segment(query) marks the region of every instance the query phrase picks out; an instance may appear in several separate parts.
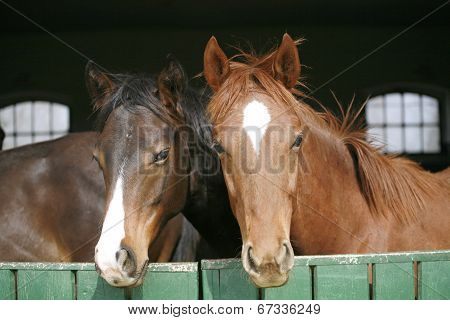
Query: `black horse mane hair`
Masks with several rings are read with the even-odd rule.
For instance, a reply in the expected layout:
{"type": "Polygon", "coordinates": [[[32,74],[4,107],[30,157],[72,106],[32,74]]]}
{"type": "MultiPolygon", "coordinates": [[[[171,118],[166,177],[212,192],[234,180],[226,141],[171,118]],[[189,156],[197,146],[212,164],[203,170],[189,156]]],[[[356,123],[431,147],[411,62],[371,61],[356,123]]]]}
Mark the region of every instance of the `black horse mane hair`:
{"type": "MultiPolygon", "coordinates": [[[[206,112],[206,97],[190,86],[188,86],[181,92],[177,98],[178,103],[182,112],[182,116],[176,114],[162,103],[159,97],[157,82],[156,77],[145,74],[109,74],[108,76],[114,81],[114,88],[95,98],[93,102],[97,113],[95,124],[95,129],[99,132],[103,130],[104,126],[110,115],[115,108],[124,107],[128,111],[132,113],[136,111],[136,106],[141,106],[146,108],[163,121],[170,124],[175,127],[180,126],[187,127],[191,132],[190,151],[197,157],[208,157],[218,163],[216,154],[211,148],[213,140],[212,137],[212,127],[206,112]]],[[[201,171],[205,171],[205,163],[201,164],[204,160],[197,159],[192,165],[201,171]]],[[[217,170],[217,164],[209,163],[209,170],[217,170]]]]}

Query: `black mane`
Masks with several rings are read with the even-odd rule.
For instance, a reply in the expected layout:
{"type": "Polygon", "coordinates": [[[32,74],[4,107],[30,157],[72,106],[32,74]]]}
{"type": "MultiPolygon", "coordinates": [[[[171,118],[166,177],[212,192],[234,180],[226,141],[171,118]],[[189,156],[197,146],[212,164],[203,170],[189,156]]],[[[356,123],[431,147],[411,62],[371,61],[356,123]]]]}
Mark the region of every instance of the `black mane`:
{"type": "Polygon", "coordinates": [[[211,149],[212,141],[212,127],[206,114],[206,98],[190,86],[185,89],[177,99],[183,113],[183,120],[176,116],[165,106],[162,103],[158,96],[158,90],[156,77],[144,74],[109,74],[110,78],[114,80],[115,87],[111,92],[107,92],[95,99],[94,105],[102,104],[97,110],[95,125],[96,131],[102,131],[109,116],[114,109],[120,107],[124,107],[130,112],[134,112],[137,106],[145,107],[162,120],[174,126],[180,126],[188,127],[191,132],[190,151],[191,149],[191,166],[204,174],[212,175],[216,174],[219,164],[216,153],[211,149]]]}
{"type": "Polygon", "coordinates": [[[110,74],[108,75],[114,82],[114,88],[95,98],[94,106],[96,106],[97,116],[95,124],[96,131],[102,131],[105,124],[109,116],[114,109],[122,106],[132,113],[136,105],[142,106],[147,108],[157,116],[165,121],[169,121],[170,115],[157,96],[157,86],[154,77],[144,74],[110,74]]]}

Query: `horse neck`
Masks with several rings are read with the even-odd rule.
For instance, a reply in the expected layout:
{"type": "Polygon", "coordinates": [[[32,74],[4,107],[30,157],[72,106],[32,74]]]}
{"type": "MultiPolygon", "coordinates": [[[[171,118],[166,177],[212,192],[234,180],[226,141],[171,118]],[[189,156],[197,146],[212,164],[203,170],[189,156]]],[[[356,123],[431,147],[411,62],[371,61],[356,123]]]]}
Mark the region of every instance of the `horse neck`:
{"type": "Polygon", "coordinates": [[[214,254],[208,253],[207,257],[235,257],[241,244],[239,227],[232,213],[229,202],[227,190],[221,169],[219,160],[217,156],[205,143],[201,143],[202,139],[197,137],[194,132],[190,139],[189,148],[190,155],[189,160],[190,173],[189,174],[189,192],[186,205],[183,211],[184,215],[213,249],[214,254]]]}
{"type": "Polygon", "coordinates": [[[339,252],[341,247],[352,251],[351,243],[359,242],[348,235],[363,236],[370,218],[369,209],[360,190],[352,158],[344,143],[330,131],[320,127],[311,127],[299,154],[300,164],[297,186],[298,196],[296,210],[293,215],[293,221],[291,229],[294,245],[298,244],[298,249],[301,253],[312,254],[330,253],[339,252]]]}

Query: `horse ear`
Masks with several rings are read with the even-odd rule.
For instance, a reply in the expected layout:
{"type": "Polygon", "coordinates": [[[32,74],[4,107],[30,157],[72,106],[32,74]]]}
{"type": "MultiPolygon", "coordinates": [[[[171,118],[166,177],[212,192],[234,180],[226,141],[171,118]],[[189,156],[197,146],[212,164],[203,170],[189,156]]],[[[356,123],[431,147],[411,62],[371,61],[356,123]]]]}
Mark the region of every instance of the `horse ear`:
{"type": "Polygon", "coordinates": [[[100,100],[101,100],[115,88],[114,82],[110,79],[108,75],[101,71],[98,67],[93,61],[89,61],[86,66],[85,71],[85,76],[87,89],[89,94],[91,98],[95,103],[94,108],[102,105],[100,100]]]}
{"type": "Polygon", "coordinates": [[[159,97],[162,103],[167,107],[175,109],[178,113],[182,114],[180,107],[178,102],[183,94],[188,85],[188,79],[182,66],[173,56],[169,55],[168,60],[167,66],[161,71],[158,77],[157,83],[158,87],[159,97]]]}
{"type": "Polygon", "coordinates": [[[204,52],[204,75],[209,85],[213,90],[213,91],[217,91],[225,80],[230,70],[229,62],[227,57],[223,51],[220,47],[215,37],[213,35],[208,42],[204,52]]]}
{"type": "Polygon", "coordinates": [[[275,55],[272,68],[274,78],[281,81],[287,89],[291,89],[295,86],[300,75],[300,62],[297,48],[296,44],[290,36],[286,32],[283,37],[282,42],[275,55]]]}

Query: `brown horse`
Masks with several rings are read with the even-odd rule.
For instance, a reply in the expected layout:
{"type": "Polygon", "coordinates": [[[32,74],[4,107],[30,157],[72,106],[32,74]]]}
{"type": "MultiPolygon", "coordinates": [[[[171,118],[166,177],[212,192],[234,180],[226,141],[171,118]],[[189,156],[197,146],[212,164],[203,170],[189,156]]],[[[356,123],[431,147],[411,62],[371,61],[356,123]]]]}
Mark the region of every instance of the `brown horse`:
{"type": "Polygon", "coordinates": [[[278,49],[262,57],[244,53],[228,59],[213,36],[208,43],[204,53],[204,75],[214,93],[208,108],[214,126],[215,148],[219,153],[234,214],[239,222],[243,242],[242,255],[243,265],[256,285],[261,287],[278,286],[286,282],[293,263],[294,254],[327,254],[439,249],[450,248],[450,192],[449,173],[431,174],[405,158],[384,155],[366,141],[364,132],[351,129],[354,120],[348,113],[341,122],[328,112],[318,113],[305,103],[295,98],[300,92],[295,89],[300,73],[300,64],[296,44],[286,33],[278,49]]]}
{"type": "MultiPolygon", "coordinates": [[[[0,152],[0,261],[69,262],[84,262],[93,261],[95,244],[99,239],[104,210],[104,196],[105,190],[102,173],[92,156],[98,134],[93,131],[83,133],[73,133],[55,140],[25,146],[0,152]]],[[[179,240],[182,228],[181,221],[173,221],[164,231],[152,250],[151,261],[169,261],[179,240]]]]}
{"type": "Polygon", "coordinates": [[[94,107],[99,113],[100,135],[95,157],[103,170],[106,186],[106,212],[103,230],[111,230],[103,233],[96,247],[95,261],[101,276],[114,286],[136,286],[141,283],[148,261],[148,248],[168,221],[182,211],[185,216],[220,256],[225,257],[235,256],[240,245],[238,225],[232,215],[217,155],[209,149],[210,127],[205,112],[205,106],[194,91],[189,88],[185,74],[178,62],[172,60],[156,79],[143,75],[110,75],[102,72],[91,63],[86,69],[88,87],[94,102],[94,107]]]}

